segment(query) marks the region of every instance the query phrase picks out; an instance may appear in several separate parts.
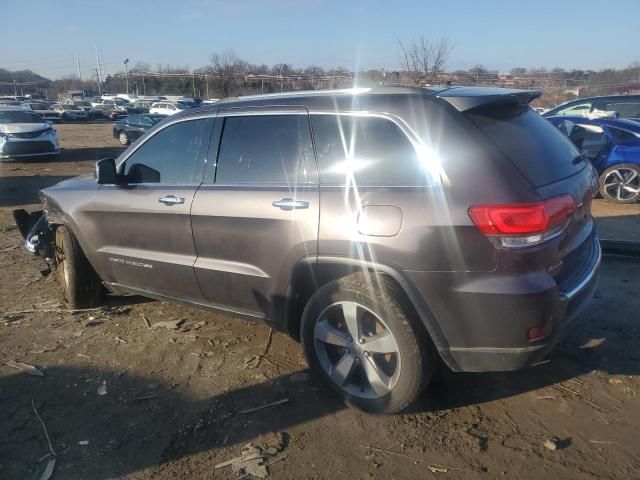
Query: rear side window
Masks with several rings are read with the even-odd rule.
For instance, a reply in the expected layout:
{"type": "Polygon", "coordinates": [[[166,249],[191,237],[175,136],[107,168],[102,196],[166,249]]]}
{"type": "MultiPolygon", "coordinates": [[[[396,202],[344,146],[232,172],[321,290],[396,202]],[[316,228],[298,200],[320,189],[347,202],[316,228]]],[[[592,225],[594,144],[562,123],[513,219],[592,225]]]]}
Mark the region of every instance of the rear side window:
{"type": "Polygon", "coordinates": [[[290,184],[311,181],[313,172],[308,172],[304,166],[313,163],[313,152],[307,115],[260,115],[258,116],[234,116],[225,118],[219,151],[216,178],[216,183],[290,184]]]}
{"type": "Polygon", "coordinates": [[[640,118],[640,100],[635,102],[624,102],[608,103],[605,108],[606,111],[613,111],[617,113],[620,118],[640,118]]]}
{"type": "Polygon", "coordinates": [[[329,115],[317,114],[311,116],[321,183],[325,185],[336,186],[354,185],[361,186],[422,186],[430,184],[430,176],[420,162],[413,145],[403,131],[393,122],[387,118],[346,115],[329,115]]]}
{"type": "Polygon", "coordinates": [[[579,172],[585,167],[585,163],[575,161],[579,154],[575,146],[547,120],[539,115],[531,107],[512,104],[498,104],[472,110],[464,115],[495,143],[533,185],[540,186],[555,182],[579,172]]]}

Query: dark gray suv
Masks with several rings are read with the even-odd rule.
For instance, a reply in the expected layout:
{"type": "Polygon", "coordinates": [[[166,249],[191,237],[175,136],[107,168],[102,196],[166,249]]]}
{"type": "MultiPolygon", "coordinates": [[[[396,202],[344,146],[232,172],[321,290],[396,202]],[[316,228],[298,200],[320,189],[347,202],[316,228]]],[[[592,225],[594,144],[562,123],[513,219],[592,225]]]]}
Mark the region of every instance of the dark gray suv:
{"type": "Polygon", "coordinates": [[[528,105],[540,92],[456,87],[438,89],[383,87],[335,91],[302,92],[237,98],[178,114],[158,124],[116,159],[99,160],[95,175],[68,180],[42,191],[45,216],[32,231],[26,246],[55,256],[68,303],[75,308],[98,305],[104,287],[115,294],[137,294],[259,319],[300,339],[313,374],[349,404],[370,412],[398,412],[410,404],[430,379],[440,359],[453,371],[498,371],[518,369],[542,361],[588,303],[595,290],[601,253],[589,207],[598,184],[592,167],[557,130],[528,105]]]}

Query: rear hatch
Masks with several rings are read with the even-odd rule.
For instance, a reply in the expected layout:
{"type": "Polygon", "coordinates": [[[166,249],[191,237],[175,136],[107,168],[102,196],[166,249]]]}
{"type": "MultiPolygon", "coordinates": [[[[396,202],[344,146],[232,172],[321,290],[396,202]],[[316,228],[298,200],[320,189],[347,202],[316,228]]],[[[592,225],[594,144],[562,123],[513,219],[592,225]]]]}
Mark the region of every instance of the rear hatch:
{"type": "Polygon", "coordinates": [[[560,291],[568,291],[585,276],[583,270],[590,268],[597,253],[591,209],[591,199],[597,188],[597,177],[589,162],[581,156],[573,144],[550,123],[531,108],[528,103],[538,96],[540,92],[518,91],[506,91],[504,95],[499,95],[500,89],[494,89],[488,94],[472,97],[457,95],[447,98],[445,91],[441,96],[455,107],[490,140],[521,173],[533,187],[538,200],[542,202],[569,194],[575,205],[575,210],[564,220],[559,230],[537,246],[534,242],[531,249],[511,249],[520,259],[528,268],[543,268],[555,278],[560,291]]]}

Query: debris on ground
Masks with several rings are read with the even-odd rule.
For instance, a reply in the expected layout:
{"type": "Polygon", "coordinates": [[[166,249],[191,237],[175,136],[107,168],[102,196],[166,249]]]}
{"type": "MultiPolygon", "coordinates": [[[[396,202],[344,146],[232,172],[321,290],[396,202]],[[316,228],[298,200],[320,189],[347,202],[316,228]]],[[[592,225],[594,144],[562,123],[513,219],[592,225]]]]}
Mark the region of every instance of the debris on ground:
{"type": "Polygon", "coordinates": [[[78,442],[78,445],[82,446],[86,446],[89,445],[90,442],[87,440],[83,440],[78,442]]]}
{"type": "Polygon", "coordinates": [[[250,476],[261,478],[266,478],[269,474],[267,467],[287,457],[287,455],[282,456],[266,463],[269,458],[273,457],[283,450],[285,443],[285,434],[279,432],[272,434],[271,438],[266,441],[263,447],[250,443],[242,447],[240,456],[215,465],[215,469],[231,466],[233,472],[241,476],[238,478],[246,478],[250,476]]]}
{"type": "Polygon", "coordinates": [[[250,413],[257,411],[274,406],[275,406],[290,402],[290,398],[284,398],[279,400],[265,404],[260,406],[247,409],[243,410],[241,410],[237,413],[245,414],[250,413]]]}
{"type": "Polygon", "coordinates": [[[546,448],[553,451],[558,450],[564,449],[568,447],[572,444],[572,440],[570,437],[562,439],[555,437],[554,438],[546,440],[543,445],[546,448]]]}
{"type": "Polygon", "coordinates": [[[152,329],[163,328],[165,328],[171,330],[176,330],[180,328],[183,324],[185,321],[185,319],[177,319],[179,320],[165,321],[154,323],[151,327],[152,329]]]}
{"type": "Polygon", "coordinates": [[[40,370],[32,365],[20,362],[10,361],[5,363],[8,366],[20,370],[30,375],[37,376],[44,376],[44,373],[40,370]]]}
{"type": "Polygon", "coordinates": [[[49,461],[46,466],[42,474],[39,479],[40,480],[49,480],[52,476],[55,468],[56,460],[55,458],[49,461]]]}
{"type": "Polygon", "coordinates": [[[395,451],[372,446],[368,445],[361,445],[359,446],[367,449],[372,452],[376,452],[384,454],[390,454],[402,457],[410,460],[416,463],[420,463],[425,465],[427,469],[431,471],[431,473],[446,473],[450,470],[458,470],[462,467],[451,467],[435,464],[427,463],[427,461],[423,459],[400,452],[395,451]]]}
{"type": "Polygon", "coordinates": [[[103,396],[107,394],[107,384],[106,380],[103,380],[100,386],[97,391],[97,394],[101,396],[103,396]]]}

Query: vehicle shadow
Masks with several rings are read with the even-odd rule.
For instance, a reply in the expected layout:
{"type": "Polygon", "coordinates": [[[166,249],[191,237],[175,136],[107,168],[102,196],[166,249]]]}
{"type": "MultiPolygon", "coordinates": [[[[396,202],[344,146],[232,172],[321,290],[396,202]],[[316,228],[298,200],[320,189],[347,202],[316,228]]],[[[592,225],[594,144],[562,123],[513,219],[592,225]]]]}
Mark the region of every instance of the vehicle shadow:
{"type": "Polygon", "coordinates": [[[40,204],[39,191],[42,189],[48,187],[68,178],[73,178],[70,176],[49,176],[45,175],[21,176],[0,176],[0,207],[34,204],[40,204]]]}
{"type": "MultiPolygon", "coordinates": [[[[45,370],[43,378],[19,373],[0,377],[0,426],[0,461],[2,478],[29,478],[44,466],[37,461],[47,452],[47,444],[31,405],[32,399],[46,426],[59,459],[55,479],[93,478],[98,480],[117,477],[204,452],[211,454],[224,446],[238,446],[274,431],[284,431],[342,411],[345,407],[313,383],[293,378],[294,372],[251,385],[220,392],[214,379],[210,387],[218,393],[206,399],[193,398],[188,388],[180,389],[155,375],[138,376],[122,371],[91,367],[55,366],[45,370]],[[289,403],[251,413],[241,411],[283,399],[290,399],[289,403]],[[106,381],[107,395],[98,395],[97,390],[106,381]],[[82,446],[77,442],[90,441],[89,446],[82,446]]],[[[444,374],[444,380],[428,389],[408,413],[418,415],[504,399],[558,384],[596,370],[618,375],[640,375],[640,350],[637,334],[638,288],[640,260],[612,256],[605,259],[599,291],[589,309],[584,313],[580,324],[547,364],[524,371],[500,374],[444,374]]],[[[358,416],[362,423],[386,420],[351,411],[343,414],[358,416]]]]}

